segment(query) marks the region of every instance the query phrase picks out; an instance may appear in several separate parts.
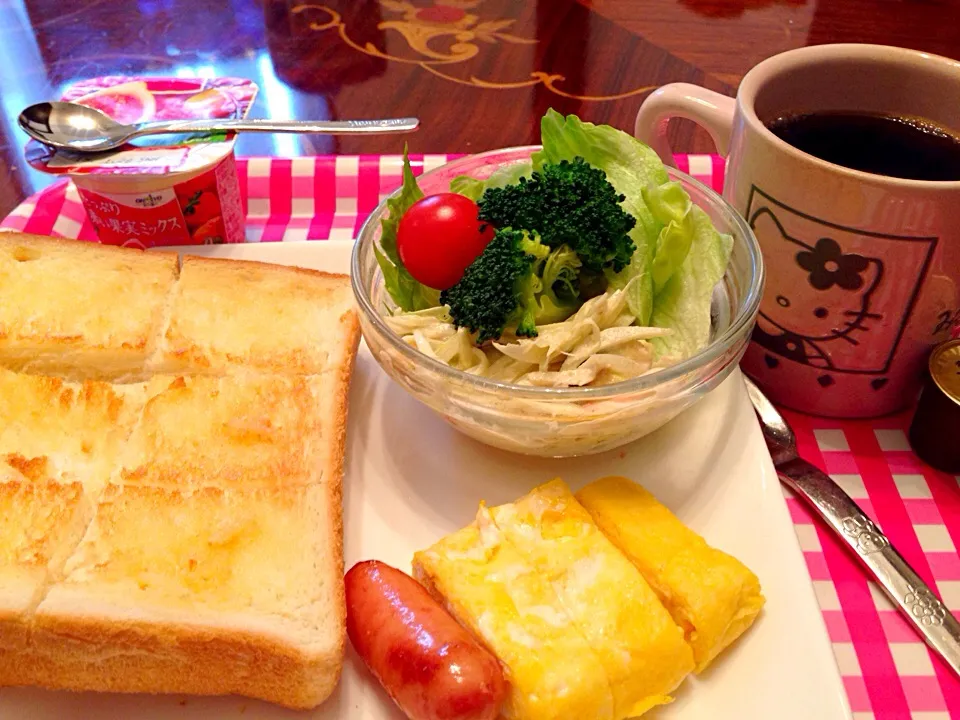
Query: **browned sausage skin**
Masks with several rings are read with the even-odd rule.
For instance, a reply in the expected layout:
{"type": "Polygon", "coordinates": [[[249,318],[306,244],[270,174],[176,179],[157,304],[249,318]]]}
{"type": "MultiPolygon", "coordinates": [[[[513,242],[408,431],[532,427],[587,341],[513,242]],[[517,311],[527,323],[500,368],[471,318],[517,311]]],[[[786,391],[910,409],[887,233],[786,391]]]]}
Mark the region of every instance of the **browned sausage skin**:
{"type": "Polygon", "coordinates": [[[412,720],[495,720],[506,692],[506,686],[500,666],[494,656],[482,646],[414,579],[397,569],[378,561],[365,561],[357,564],[346,574],[347,633],[356,652],[401,710],[412,720]]]}

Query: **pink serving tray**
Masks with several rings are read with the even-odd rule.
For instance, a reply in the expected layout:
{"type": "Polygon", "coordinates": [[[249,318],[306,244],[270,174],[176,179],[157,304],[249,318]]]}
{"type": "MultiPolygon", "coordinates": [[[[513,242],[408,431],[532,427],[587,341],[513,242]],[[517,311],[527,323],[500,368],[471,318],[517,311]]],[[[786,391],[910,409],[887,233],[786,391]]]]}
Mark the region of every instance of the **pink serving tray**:
{"type": "MultiPolygon", "coordinates": [[[[825,620],[855,719],[940,720],[960,716],[960,681],[925,646],[828,530],[816,523],[801,502],[784,492],[825,620]]],[[[811,417],[787,411],[803,455],[829,472],[880,527],[953,612],[960,612],[960,478],[929,468],[910,451],[906,435],[909,412],[871,421],[845,421],[811,417]]],[[[250,243],[355,238],[364,218],[387,195],[399,187],[402,159],[395,155],[338,156],[293,158],[251,158],[237,160],[250,243]]],[[[0,228],[96,241],[74,186],[61,181],[27,199],[0,223],[0,228]]],[[[719,191],[723,182],[724,161],[715,155],[678,156],[678,167],[719,191]]],[[[416,175],[442,164],[456,155],[411,156],[416,175]]]]}

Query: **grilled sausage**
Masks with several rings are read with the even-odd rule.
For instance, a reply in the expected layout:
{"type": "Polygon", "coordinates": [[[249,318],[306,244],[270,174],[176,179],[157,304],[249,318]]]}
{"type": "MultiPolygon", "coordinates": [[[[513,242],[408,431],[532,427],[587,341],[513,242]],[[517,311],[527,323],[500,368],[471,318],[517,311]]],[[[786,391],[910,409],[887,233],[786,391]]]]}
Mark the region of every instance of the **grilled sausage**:
{"type": "Polygon", "coordinates": [[[378,561],[363,561],[354,566],[345,576],[348,635],[357,653],[394,701],[411,720],[495,720],[506,692],[506,684],[500,667],[494,656],[474,639],[417,581],[399,570],[378,561]]]}

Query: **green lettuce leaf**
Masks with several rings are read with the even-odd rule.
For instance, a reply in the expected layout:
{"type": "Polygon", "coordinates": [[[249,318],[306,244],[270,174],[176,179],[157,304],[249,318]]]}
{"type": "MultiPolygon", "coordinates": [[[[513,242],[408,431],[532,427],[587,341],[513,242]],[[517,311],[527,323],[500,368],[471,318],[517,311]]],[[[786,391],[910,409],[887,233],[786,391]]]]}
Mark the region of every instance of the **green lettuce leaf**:
{"type": "Polygon", "coordinates": [[[381,219],[381,235],[379,245],[374,244],[374,252],[384,278],[385,288],[396,304],[404,311],[415,311],[439,306],[439,291],[426,287],[413,278],[403,265],[397,250],[397,232],[400,220],[405,212],[414,204],[424,196],[414,177],[405,147],[404,152],[402,187],[398,193],[387,199],[388,216],[381,219]]]}
{"type": "Polygon", "coordinates": [[[450,191],[454,193],[462,195],[476,202],[479,200],[485,190],[485,185],[484,181],[465,175],[461,175],[452,179],[450,185],[450,191]]]}
{"type": "Polygon", "coordinates": [[[683,359],[689,357],[707,345],[710,339],[711,321],[711,300],[714,288],[724,275],[732,252],[733,241],[730,236],[718,232],[705,212],[697,206],[692,206],[688,215],[692,228],[690,249],[682,263],[655,297],[650,325],[674,330],[672,335],[651,340],[659,355],[668,355],[683,359]]]}
{"type": "Polygon", "coordinates": [[[662,229],[658,238],[654,257],[651,267],[654,299],[660,294],[676,271],[681,267],[692,245],[694,229],[692,214],[680,221],[672,221],[662,229]]]}
{"type": "Polygon", "coordinates": [[[686,217],[690,210],[692,203],[689,196],[678,181],[670,181],[659,185],[650,185],[642,188],[642,195],[645,203],[657,221],[664,225],[674,222],[680,222],[686,217]]]}
{"type": "Polygon", "coordinates": [[[691,247],[695,228],[691,210],[692,202],[680,183],[676,182],[669,182],[661,185],[645,187],[642,192],[644,200],[654,217],[664,225],[657,239],[651,271],[654,298],[660,293],[673,275],[682,265],[691,247]]]}
{"type": "Polygon", "coordinates": [[[554,163],[581,157],[590,165],[604,171],[613,187],[625,197],[623,208],[637,219],[637,225],[629,235],[637,247],[630,264],[615,276],[608,276],[612,288],[621,288],[629,285],[628,306],[641,326],[648,323],[653,302],[654,285],[652,267],[660,233],[666,223],[657,218],[647,205],[643,195],[644,188],[661,186],[668,183],[669,178],[661,160],[653,150],[630,135],[612,127],[584,122],[573,115],[565,117],[551,108],[541,121],[541,140],[543,148],[533,156],[533,169],[540,169],[544,163],[554,163]]]}
{"type": "Polygon", "coordinates": [[[652,261],[636,251],[630,264],[619,273],[614,273],[608,269],[604,273],[608,282],[607,290],[626,290],[626,300],[629,311],[635,316],[637,325],[644,326],[649,325],[653,307],[653,288],[652,261]]]}
{"type": "Polygon", "coordinates": [[[465,196],[476,202],[481,198],[487,188],[499,188],[516,184],[523,177],[529,177],[532,172],[532,163],[528,162],[521,163],[514,163],[497,169],[485,180],[481,180],[465,175],[455,177],[450,183],[450,191],[465,196]]]}

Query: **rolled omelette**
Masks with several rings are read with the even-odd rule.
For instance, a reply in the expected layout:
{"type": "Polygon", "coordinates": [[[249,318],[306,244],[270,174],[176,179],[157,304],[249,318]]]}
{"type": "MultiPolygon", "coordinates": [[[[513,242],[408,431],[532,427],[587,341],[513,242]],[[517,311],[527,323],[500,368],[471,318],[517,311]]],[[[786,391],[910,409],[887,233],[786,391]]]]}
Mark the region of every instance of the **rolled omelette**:
{"type": "Polygon", "coordinates": [[[414,576],[441,601],[451,614],[498,657],[510,688],[501,713],[508,720],[614,720],[611,688],[603,668],[592,648],[570,622],[551,587],[539,569],[530,565],[501,534],[485,509],[481,506],[476,522],[442,539],[430,548],[415,554],[413,562],[414,576]]]}
{"type": "Polygon", "coordinates": [[[697,674],[701,672],[725,649],[752,625],[765,603],[757,577],[737,559],[708,545],[702,537],[688,528],[670,511],[641,486],[623,477],[606,477],[591,483],[575,494],[602,531],[638,569],[683,631],[694,653],[697,674]]]}
{"type": "Polygon", "coordinates": [[[655,706],[671,702],[670,695],[694,668],[694,657],[681,631],[639,571],[604,535],[562,480],[556,479],[536,488],[513,503],[491,508],[489,513],[502,535],[553,589],[572,627],[582,635],[604,668],[613,695],[614,716],[617,720],[638,717],[655,706]]]}

